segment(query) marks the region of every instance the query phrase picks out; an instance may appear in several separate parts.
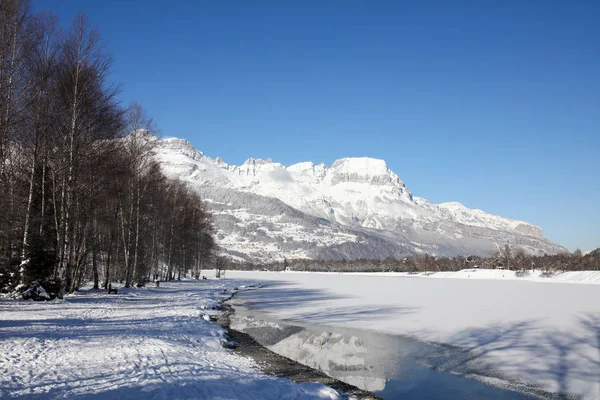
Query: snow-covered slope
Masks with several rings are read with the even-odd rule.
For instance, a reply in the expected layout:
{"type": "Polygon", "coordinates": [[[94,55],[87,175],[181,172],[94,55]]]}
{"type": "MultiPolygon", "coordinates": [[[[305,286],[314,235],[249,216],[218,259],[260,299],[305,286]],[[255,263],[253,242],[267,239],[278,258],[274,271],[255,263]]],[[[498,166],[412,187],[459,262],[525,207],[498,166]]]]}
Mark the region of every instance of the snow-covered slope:
{"type": "Polygon", "coordinates": [[[155,157],[167,175],[189,182],[192,188],[200,193],[215,215],[218,242],[233,256],[256,261],[289,258],[354,258],[361,257],[380,258],[418,253],[451,256],[462,254],[486,255],[507,243],[534,254],[553,253],[565,250],[544,237],[540,228],[526,222],[511,220],[468,208],[456,202],[433,204],[423,198],[415,197],[397,175],[387,167],[385,161],[369,158],[346,158],[338,160],[330,167],[304,162],[286,167],[269,159],[249,159],[240,166],[230,165],[219,158],[213,159],[198,151],[186,140],[171,138],[161,140],[150,137],[155,143],[155,157]]]}

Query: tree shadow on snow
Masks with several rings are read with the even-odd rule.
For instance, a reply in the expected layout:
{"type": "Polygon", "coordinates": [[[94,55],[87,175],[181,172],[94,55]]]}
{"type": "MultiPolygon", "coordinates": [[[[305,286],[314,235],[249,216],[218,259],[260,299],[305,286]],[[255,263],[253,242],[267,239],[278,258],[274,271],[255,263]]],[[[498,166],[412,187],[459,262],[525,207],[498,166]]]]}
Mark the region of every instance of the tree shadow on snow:
{"type": "Polygon", "coordinates": [[[404,306],[392,306],[352,307],[338,307],[320,311],[300,314],[296,317],[291,318],[292,321],[303,321],[309,323],[320,324],[352,322],[358,322],[363,321],[366,323],[373,320],[378,320],[388,318],[396,318],[403,315],[407,315],[415,312],[419,308],[404,306]]]}
{"type": "MultiPolygon", "coordinates": [[[[120,291],[118,295],[109,295],[104,291],[90,289],[81,291],[67,297],[66,301],[39,302],[25,301],[0,301],[0,341],[13,339],[36,338],[40,339],[109,337],[123,335],[168,335],[171,327],[186,324],[192,329],[194,324],[209,324],[201,318],[206,309],[210,309],[218,306],[214,299],[228,299],[233,293],[224,289],[220,281],[210,281],[208,285],[201,281],[168,282],[159,288],[128,289],[120,291]],[[192,315],[173,315],[170,311],[177,308],[196,310],[192,315]],[[169,315],[162,317],[166,311],[169,315]]],[[[245,280],[245,286],[257,285],[257,282],[245,280]]]]}
{"type": "Polygon", "coordinates": [[[317,324],[338,324],[346,322],[368,321],[377,319],[397,317],[415,312],[418,308],[399,305],[379,306],[347,306],[323,307],[328,301],[349,299],[353,297],[335,294],[323,289],[309,289],[289,287],[288,282],[283,282],[286,286],[280,287],[276,284],[269,283],[268,288],[261,290],[243,292],[242,298],[245,306],[251,310],[255,308],[263,312],[275,312],[282,310],[311,308],[319,305],[319,309],[314,311],[302,312],[284,320],[317,324]]]}
{"type": "Polygon", "coordinates": [[[308,289],[288,287],[277,288],[276,285],[270,282],[267,289],[261,289],[254,291],[247,291],[243,293],[243,300],[246,306],[250,308],[256,307],[268,312],[283,309],[288,309],[293,306],[303,306],[308,304],[340,299],[347,299],[351,297],[337,295],[321,289],[308,289]]]}
{"type": "Polygon", "coordinates": [[[543,398],[569,399],[574,398],[600,398],[600,315],[588,314],[579,318],[577,329],[571,331],[543,328],[534,320],[490,325],[483,328],[473,328],[460,331],[449,340],[452,346],[439,345],[440,351],[427,355],[422,361],[433,369],[465,375],[473,375],[497,378],[507,382],[507,387],[543,398]],[[554,394],[549,393],[531,382],[543,382],[545,388],[549,388],[554,394]]]}

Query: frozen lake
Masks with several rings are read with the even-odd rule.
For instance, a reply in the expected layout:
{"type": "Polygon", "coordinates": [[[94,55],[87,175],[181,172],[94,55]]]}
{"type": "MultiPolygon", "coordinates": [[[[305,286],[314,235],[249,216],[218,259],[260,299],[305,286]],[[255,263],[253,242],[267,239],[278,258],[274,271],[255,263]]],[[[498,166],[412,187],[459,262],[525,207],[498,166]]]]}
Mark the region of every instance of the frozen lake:
{"type": "MultiPolygon", "coordinates": [[[[311,324],[315,330],[290,339],[282,347],[299,346],[326,332],[359,338],[368,350],[358,354],[365,359],[383,352],[370,349],[388,349],[393,359],[409,360],[396,363],[414,376],[409,379],[395,379],[401,375],[388,372],[384,379],[389,379],[385,390],[410,390],[404,385],[427,382],[427,374],[440,374],[451,381],[434,380],[447,388],[461,386],[449,372],[475,377],[484,382],[530,388],[534,385],[546,391],[571,394],[591,399],[600,398],[600,285],[482,279],[442,279],[422,277],[296,273],[239,272],[227,271],[228,278],[254,279],[266,283],[265,288],[243,294],[244,307],[262,314],[260,318],[307,329],[311,324]],[[433,345],[423,345],[423,341],[453,345],[442,351],[430,351],[433,345]],[[352,329],[374,332],[376,339],[370,339],[364,333],[357,335],[352,329]],[[410,336],[401,339],[397,335],[410,336]]],[[[367,384],[378,385],[377,380],[370,380],[367,384]]],[[[483,397],[493,398],[494,393],[487,394],[483,397]]]]}
{"type": "Polygon", "coordinates": [[[512,383],[501,380],[502,389],[468,377],[473,375],[484,376],[489,380],[495,373],[492,366],[477,358],[470,362],[470,353],[457,348],[426,343],[404,336],[384,334],[378,332],[353,328],[333,327],[315,324],[291,323],[272,319],[269,315],[244,307],[245,300],[253,295],[242,291],[230,302],[236,310],[235,315],[231,316],[231,328],[247,333],[264,346],[279,354],[321,371],[333,377],[373,393],[387,400],[400,399],[437,399],[441,398],[519,400],[550,397],[536,388],[512,383]]]}

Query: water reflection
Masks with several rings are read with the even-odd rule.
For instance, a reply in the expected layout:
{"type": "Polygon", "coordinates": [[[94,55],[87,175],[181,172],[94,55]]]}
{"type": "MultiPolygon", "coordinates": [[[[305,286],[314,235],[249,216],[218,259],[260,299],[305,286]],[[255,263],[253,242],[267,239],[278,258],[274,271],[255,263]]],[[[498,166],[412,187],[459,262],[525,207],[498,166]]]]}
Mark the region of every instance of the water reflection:
{"type": "Polygon", "coordinates": [[[353,335],[314,330],[310,328],[270,321],[263,316],[251,315],[236,308],[236,313],[232,319],[232,328],[247,333],[264,346],[277,353],[324,372],[329,375],[365,390],[372,391],[380,391],[385,388],[386,380],[380,369],[374,365],[376,352],[374,346],[367,347],[363,338],[353,335]]]}
{"type": "Polygon", "coordinates": [[[291,323],[275,320],[266,314],[246,308],[242,296],[232,302],[236,312],[232,317],[232,328],[247,333],[264,346],[279,354],[324,372],[333,377],[388,399],[407,398],[519,399],[548,398],[548,394],[526,384],[512,382],[502,377],[494,371],[493,365],[479,358],[472,362],[463,350],[447,346],[430,344],[406,337],[384,334],[372,331],[301,323],[295,321],[291,323]],[[492,383],[501,387],[494,386],[482,382],[492,383]],[[454,369],[445,369],[450,364],[454,369]]]}

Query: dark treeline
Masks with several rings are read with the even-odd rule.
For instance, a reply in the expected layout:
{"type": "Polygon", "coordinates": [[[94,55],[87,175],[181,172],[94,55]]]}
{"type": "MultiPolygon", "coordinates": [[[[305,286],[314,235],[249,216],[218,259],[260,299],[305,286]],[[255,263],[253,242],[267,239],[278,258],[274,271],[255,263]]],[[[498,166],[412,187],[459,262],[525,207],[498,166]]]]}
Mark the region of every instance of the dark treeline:
{"type": "Polygon", "coordinates": [[[425,255],[416,255],[400,259],[388,258],[381,260],[366,259],[330,261],[301,259],[265,264],[240,263],[230,265],[229,268],[243,270],[254,270],[267,269],[271,271],[281,271],[286,270],[324,272],[418,272],[457,271],[462,269],[475,268],[493,269],[498,268],[522,271],[534,269],[546,272],[590,270],[600,270],[600,251],[596,250],[587,255],[583,255],[579,250],[572,253],[565,253],[554,255],[532,256],[519,249],[513,251],[508,245],[489,258],[483,258],[474,256],[449,258],[445,257],[438,258],[425,255]]]}
{"type": "Polygon", "coordinates": [[[142,284],[156,275],[169,280],[191,269],[197,277],[202,266],[210,257],[214,246],[211,221],[199,197],[180,183],[166,179],[151,158],[152,150],[148,134],[152,129],[152,122],[137,103],[124,110],[116,100],[117,88],[106,81],[111,59],[103,50],[98,32],[90,26],[84,15],[78,15],[66,33],[57,28],[57,17],[49,14],[31,15],[25,0],[1,0],[0,8],[0,291],[14,290],[20,283],[22,288],[34,281],[43,281],[61,295],[72,292],[86,279],[93,279],[95,287],[106,286],[112,281],[122,281],[125,285],[142,284]]]}

